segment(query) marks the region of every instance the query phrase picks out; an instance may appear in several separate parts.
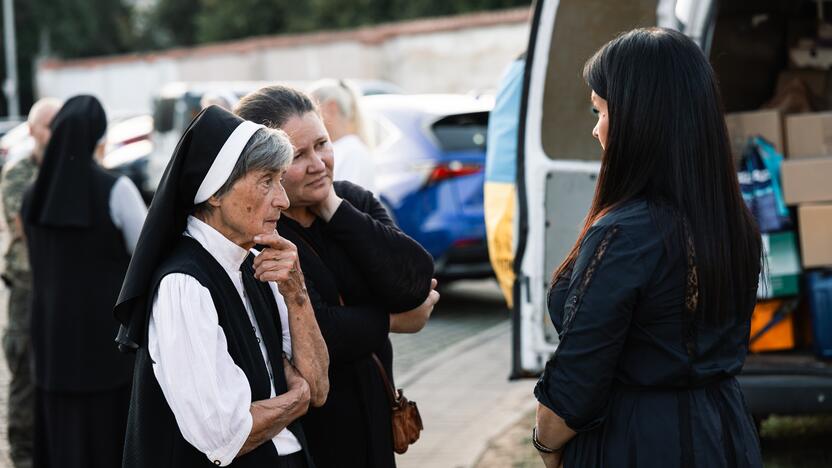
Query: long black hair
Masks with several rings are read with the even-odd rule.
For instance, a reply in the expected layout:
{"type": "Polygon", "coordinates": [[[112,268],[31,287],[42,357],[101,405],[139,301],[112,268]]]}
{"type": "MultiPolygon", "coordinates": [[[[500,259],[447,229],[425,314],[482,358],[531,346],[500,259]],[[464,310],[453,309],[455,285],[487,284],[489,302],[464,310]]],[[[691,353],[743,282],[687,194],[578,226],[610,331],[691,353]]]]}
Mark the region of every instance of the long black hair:
{"type": "Polygon", "coordinates": [[[699,305],[705,319],[714,322],[731,321],[742,311],[747,312],[747,298],[751,289],[756,289],[761,263],[761,243],[759,230],[741,196],[729,144],[717,81],[707,58],[699,47],[681,32],[661,28],[646,28],[624,33],[603,46],[586,63],[583,74],[590,88],[608,103],[608,133],[595,195],[582,232],[567,258],[555,272],[555,279],[574,263],[582,239],[592,224],[611,210],[637,197],[646,198],[655,217],[661,212],[671,213],[676,225],[658,225],[670,247],[689,235],[693,239],[699,288],[699,305]]]}

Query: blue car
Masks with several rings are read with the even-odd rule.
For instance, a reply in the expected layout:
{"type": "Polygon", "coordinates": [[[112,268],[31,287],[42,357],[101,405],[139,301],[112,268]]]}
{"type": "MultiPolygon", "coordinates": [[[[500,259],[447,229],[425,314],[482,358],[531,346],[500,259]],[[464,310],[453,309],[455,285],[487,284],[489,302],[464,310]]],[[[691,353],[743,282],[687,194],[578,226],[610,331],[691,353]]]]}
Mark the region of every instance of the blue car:
{"type": "Polygon", "coordinates": [[[362,102],[372,123],[376,142],[375,153],[377,194],[402,230],[422,245],[435,258],[437,277],[443,280],[482,278],[494,275],[488,256],[483,209],[483,193],[486,131],[489,111],[493,106],[493,99],[472,97],[467,95],[381,95],[365,97],[362,102]]]}

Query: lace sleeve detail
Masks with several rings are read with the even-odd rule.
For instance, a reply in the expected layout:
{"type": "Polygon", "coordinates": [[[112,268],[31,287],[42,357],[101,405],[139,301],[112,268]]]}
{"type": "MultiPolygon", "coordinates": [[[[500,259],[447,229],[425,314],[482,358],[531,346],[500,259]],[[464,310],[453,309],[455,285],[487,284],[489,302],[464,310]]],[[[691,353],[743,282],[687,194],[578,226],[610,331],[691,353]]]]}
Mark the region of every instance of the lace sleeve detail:
{"type": "Polygon", "coordinates": [[[564,310],[563,325],[561,334],[561,338],[568,332],[569,328],[575,317],[587,290],[592,281],[595,272],[601,263],[611,242],[618,232],[618,227],[614,226],[607,231],[596,249],[588,266],[582,275],[575,291],[567,300],[564,310]]]}
{"type": "Polygon", "coordinates": [[[685,316],[684,345],[687,354],[689,358],[693,358],[696,352],[696,321],[699,308],[699,287],[698,272],[696,262],[696,257],[695,244],[689,224],[685,220],[683,223],[685,239],[687,265],[686,274],[685,301],[686,312],[685,316]]]}

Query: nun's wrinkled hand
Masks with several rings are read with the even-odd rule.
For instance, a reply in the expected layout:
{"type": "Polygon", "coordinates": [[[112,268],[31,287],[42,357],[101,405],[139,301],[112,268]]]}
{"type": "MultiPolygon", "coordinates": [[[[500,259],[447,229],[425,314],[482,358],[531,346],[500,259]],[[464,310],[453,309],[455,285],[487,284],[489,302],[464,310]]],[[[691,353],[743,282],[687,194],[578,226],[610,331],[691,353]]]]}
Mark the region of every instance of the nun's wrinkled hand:
{"type": "Polygon", "coordinates": [[[263,282],[276,281],[281,294],[286,295],[303,291],[305,287],[303,274],[301,270],[296,246],[275,232],[274,233],[255,236],[254,241],[258,244],[267,246],[255,258],[253,264],[255,278],[263,282]]]}

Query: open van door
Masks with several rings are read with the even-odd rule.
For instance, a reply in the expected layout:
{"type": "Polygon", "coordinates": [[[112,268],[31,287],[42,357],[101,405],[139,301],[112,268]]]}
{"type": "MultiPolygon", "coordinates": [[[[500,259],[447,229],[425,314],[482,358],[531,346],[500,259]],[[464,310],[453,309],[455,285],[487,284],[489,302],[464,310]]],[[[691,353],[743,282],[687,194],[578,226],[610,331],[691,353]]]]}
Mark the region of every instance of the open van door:
{"type": "Polygon", "coordinates": [[[661,26],[682,30],[708,51],[712,28],[713,2],[708,0],[537,0],[533,14],[520,111],[516,175],[517,210],[514,221],[516,237],[513,330],[512,378],[539,374],[558,345],[558,337],[548,316],[546,296],[552,272],[565,257],[576,240],[591,202],[600,165],[601,148],[590,132],[595,124],[589,101],[590,90],[582,78],[583,63],[601,46],[619,33],[638,27],[661,26]]]}

